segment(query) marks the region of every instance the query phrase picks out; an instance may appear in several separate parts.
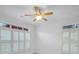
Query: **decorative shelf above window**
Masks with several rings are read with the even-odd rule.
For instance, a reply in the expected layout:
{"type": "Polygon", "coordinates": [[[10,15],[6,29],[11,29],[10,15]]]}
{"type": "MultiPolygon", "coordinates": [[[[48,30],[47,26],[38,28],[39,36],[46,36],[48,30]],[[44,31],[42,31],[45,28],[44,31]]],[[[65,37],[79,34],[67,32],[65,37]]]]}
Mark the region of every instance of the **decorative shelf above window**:
{"type": "Polygon", "coordinates": [[[29,30],[26,28],[21,27],[19,26],[8,24],[4,23],[0,23],[0,27],[4,27],[14,29],[27,31],[29,30]]]}

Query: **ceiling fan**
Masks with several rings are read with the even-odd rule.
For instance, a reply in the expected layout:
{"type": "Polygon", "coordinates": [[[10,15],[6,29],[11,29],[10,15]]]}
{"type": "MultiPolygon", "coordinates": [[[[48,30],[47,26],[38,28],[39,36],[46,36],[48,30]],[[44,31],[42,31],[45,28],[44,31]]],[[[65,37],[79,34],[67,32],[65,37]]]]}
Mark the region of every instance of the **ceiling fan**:
{"type": "Polygon", "coordinates": [[[28,13],[30,14],[27,13],[22,16],[34,16],[36,18],[32,21],[37,21],[42,20],[46,21],[48,20],[44,17],[48,16],[53,15],[53,12],[51,11],[42,11],[40,7],[38,6],[34,6],[35,14],[32,14],[28,13]]]}

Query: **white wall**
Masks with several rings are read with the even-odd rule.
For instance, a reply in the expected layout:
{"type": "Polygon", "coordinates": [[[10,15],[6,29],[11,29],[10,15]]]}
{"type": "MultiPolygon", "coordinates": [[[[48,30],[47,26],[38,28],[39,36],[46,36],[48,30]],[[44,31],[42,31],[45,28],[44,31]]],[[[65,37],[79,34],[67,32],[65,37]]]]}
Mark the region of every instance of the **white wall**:
{"type": "Polygon", "coordinates": [[[42,53],[61,53],[61,47],[60,49],[61,45],[61,36],[62,30],[60,25],[56,23],[46,23],[39,25],[37,28],[38,41],[37,52],[42,53]]]}
{"type": "Polygon", "coordinates": [[[53,22],[55,21],[43,23],[37,26],[37,38],[38,36],[37,43],[37,52],[40,53],[46,54],[44,53],[49,54],[54,54],[52,53],[57,54],[62,53],[62,35],[63,31],[62,26],[64,25],[73,24],[77,24],[78,23],[79,25],[79,23],[78,19],[71,20],[71,19],[64,20],[63,18],[63,20],[59,19],[61,21],[57,22],[53,22]]]}

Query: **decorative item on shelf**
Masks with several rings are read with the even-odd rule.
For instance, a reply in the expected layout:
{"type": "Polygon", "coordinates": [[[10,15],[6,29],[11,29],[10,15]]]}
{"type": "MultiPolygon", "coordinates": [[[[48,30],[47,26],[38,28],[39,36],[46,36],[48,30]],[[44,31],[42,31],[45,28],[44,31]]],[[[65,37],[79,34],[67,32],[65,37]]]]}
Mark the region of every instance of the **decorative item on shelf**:
{"type": "Polygon", "coordinates": [[[22,30],[22,27],[16,27],[20,30],[22,30]]]}
{"type": "Polygon", "coordinates": [[[78,28],[78,24],[76,24],[76,28],[78,28]]]}
{"type": "Polygon", "coordinates": [[[11,25],[12,30],[13,29],[17,29],[17,26],[11,25]]]}
{"type": "Polygon", "coordinates": [[[71,28],[75,28],[73,29],[77,28],[76,25],[78,24],[74,24],[72,25],[73,27],[71,28]]]}
{"type": "Polygon", "coordinates": [[[71,29],[71,28],[75,29],[79,28],[79,24],[71,24],[73,25],[69,25],[63,26],[63,29],[71,29]]]}
{"type": "Polygon", "coordinates": [[[10,25],[8,24],[6,24],[5,27],[10,28],[10,25]]]}
{"type": "Polygon", "coordinates": [[[63,29],[73,28],[73,25],[65,25],[67,26],[63,26],[63,29]]]}
{"type": "Polygon", "coordinates": [[[28,29],[24,28],[25,31],[28,31],[28,29]]]}

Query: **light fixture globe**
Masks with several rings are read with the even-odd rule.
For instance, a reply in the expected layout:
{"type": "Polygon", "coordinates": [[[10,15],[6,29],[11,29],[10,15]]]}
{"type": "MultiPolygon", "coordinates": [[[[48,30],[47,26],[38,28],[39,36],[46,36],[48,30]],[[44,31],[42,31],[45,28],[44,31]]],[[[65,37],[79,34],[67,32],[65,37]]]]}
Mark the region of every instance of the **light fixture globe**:
{"type": "Polygon", "coordinates": [[[37,20],[41,20],[42,18],[42,16],[37,16],[35,17],[37,20]]]}

